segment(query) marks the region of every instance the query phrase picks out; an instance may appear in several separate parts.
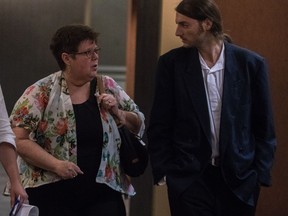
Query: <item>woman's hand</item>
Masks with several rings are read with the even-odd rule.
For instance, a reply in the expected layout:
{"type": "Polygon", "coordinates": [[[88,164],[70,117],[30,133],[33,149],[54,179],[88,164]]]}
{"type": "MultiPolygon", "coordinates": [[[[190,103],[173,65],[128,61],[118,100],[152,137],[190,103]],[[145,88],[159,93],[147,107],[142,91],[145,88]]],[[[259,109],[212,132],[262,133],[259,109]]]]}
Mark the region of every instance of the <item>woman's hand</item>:
{"type": "Polygon", "coordinates": [[[99,98],[100,103],[103,108],[109,111],[112,116],[116,117],[116,122],[120,124],[125,124],[126,117],[125,116],[125,112],[119,109],[118,107],[118,103],[116,99],[113,95],[104,93],[100,95],[99,98]]]}
{"type": "Polygon", "coordinates": [[[99,100],[102,107],[110,111],[111,112],[115,111],[114,112],[118,110],[118,105],[117,101],[113,95],[112,94],[108,94],[104,93],[99,96],[99,100]]]}
{"type": "Polygon", "coordinates": [[[119,125],[124,125],[132,132],[136,134],[138,133],[140,128],[141,122],[137,114],[132,112],[124,111],[119,109],[117,101],[113,95],[103,93],[98,98],[102,107],[110,112],[110,113],[114,118],[118,126],[119,125]]]}
{"type": "Polygon", "coordinates": [[[56,166],[54,172],[62,178],[65,179],[70,179],[74,178],[79,174],[83,174],[83,173],[79,167],[75,164],[73,162],[67,161],[62,161],[60,159],[56,166]]]}
{"type": "Polygon", "coordinates": [[[20,184],[20,179],[19,181],[11,182],[9,183],[11,183],[9,191],[10,191],[10,203],[11,207],[13,206],[15,202],[18,197],[20,198],[20,202],[21,204],[25,203],[27,204],[29,203],[28,196],[21,183],[20,184]]]}

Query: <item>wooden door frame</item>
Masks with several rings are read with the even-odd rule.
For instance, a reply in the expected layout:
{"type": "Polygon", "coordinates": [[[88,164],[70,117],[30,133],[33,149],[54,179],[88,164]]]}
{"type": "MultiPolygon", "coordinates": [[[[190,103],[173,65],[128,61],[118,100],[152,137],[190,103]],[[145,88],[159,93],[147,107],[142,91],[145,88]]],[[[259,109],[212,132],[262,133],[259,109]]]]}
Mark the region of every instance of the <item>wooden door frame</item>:
{"type": "MultiPolygon", "coordinates": [[[[149,115],[150,113],[154,90],[154,75],[156,71],[157,63],[160,51],[161,14],[162,5],[162,1],[154,0],[129,0],[128,10],[127,58],[126,89],[127,92],[134,100],[146,117],[145,123],[147,128],[149,124],[149,115]]],[[[131,199],[130,206],[130,216],[152,216],[153,190],[153,183],[150,165],[142,177],[132,179],[133,186],[135,187],[137,194],[131,199]]],[[[145,134],[143,140],[148,144],[145,134]]]]}

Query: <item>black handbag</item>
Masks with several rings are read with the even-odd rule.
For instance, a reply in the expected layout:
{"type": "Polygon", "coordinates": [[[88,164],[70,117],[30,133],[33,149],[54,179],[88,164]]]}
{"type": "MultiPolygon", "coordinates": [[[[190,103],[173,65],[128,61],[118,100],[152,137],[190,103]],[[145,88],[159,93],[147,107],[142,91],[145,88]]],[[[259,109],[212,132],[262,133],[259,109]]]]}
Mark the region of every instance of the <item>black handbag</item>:
{"type": "Polygon", "coordinates": [[[147,166],[148,162],[148,155],[147,148],[145,144],[141,139],[141,138],[134,134],[129,131],[125,126],[120,126],[122,127],[118,128],[120,135],[121,139],[120,156],[120,163],[123,168],[125,173],[130,176],[133,177],[137,177],[143,174],[147,166]]]}
{"type": "MultiPolygon", "coordinates": [[[[118,130],[121,138],[120,155],[120,165],[123,169],[125,174],[126,174],[131,177],[137,177],[143,174],[148,164],[148,160],[149,160],[147,147],[140,137],[130,132],[130,130],[123,125],[119,127],[118,126],[118,130]]],[[[98,75],[97,78],[97,84],[99,91],[100,94],[104,92],[104,87],[102,79],[102,77],[98,75]]]]}

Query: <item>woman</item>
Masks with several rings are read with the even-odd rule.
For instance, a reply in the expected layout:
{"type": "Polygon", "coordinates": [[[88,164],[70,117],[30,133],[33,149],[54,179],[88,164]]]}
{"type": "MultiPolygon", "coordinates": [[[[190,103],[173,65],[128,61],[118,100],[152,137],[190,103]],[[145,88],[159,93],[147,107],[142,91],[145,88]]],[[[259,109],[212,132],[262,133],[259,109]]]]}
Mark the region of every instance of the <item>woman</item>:
{"type": "Polygon", "coordinates": [[[28,196],[21,184],[18,171],[16,158],[17,156],[16,152],[15,137],[11,129],[7,112],[3,94],[0,85],[0,160],[9,178],[9,185],[10,203],[12,207],[15,201],[19,197],[21,203],[28,203],[28,196]]]}
{"type": "Polygon", "coordinates": [[[100,215],[122,216],[126,215],[122,194],[135,195],[134,189],[126,175],[122,172],[119,162],[119,149],[121,142],[116,122],[126,125],[132,132],[142,135],[144,131],[144,116],[133,101],[113,79],[107,76],[103,76],[103,82],[107,93],[99,95],[96,80],[100,48],[96,45],[98,34],[89,27],[82,25],[68,25],[57,30],[51,42],[50,48],[61,70],[44,78],[27,88],[16,104],[10,116],[18,147],[18,152],[21,157],[20,164],[20,169],[22,176],[22,181],[28,193],[30,204],[38,206],[41,216],[79,216],[100,215]]]}

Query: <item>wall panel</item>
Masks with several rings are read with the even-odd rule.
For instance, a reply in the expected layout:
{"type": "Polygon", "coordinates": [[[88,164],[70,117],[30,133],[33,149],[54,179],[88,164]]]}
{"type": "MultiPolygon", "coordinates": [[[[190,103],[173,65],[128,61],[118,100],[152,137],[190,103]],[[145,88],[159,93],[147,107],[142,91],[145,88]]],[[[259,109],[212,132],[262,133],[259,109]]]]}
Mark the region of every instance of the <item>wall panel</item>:
{"type": "Polygon", "coordinates": [[[8,111],[10,112],[18,97],[23,93],[24,89],[37,80],[55,71],[59,70],[57,65],[49,49],[50,40],[56,29],[63,25],[76,22],[83,23],[84,14],[84,7],[83,0],[63,0],[59,1],[45,0],[27,0],[23,1],[19,0],[0,0],[0,39],[1,43],[0,54],[0,81],[5,98],[8,111]]]}

